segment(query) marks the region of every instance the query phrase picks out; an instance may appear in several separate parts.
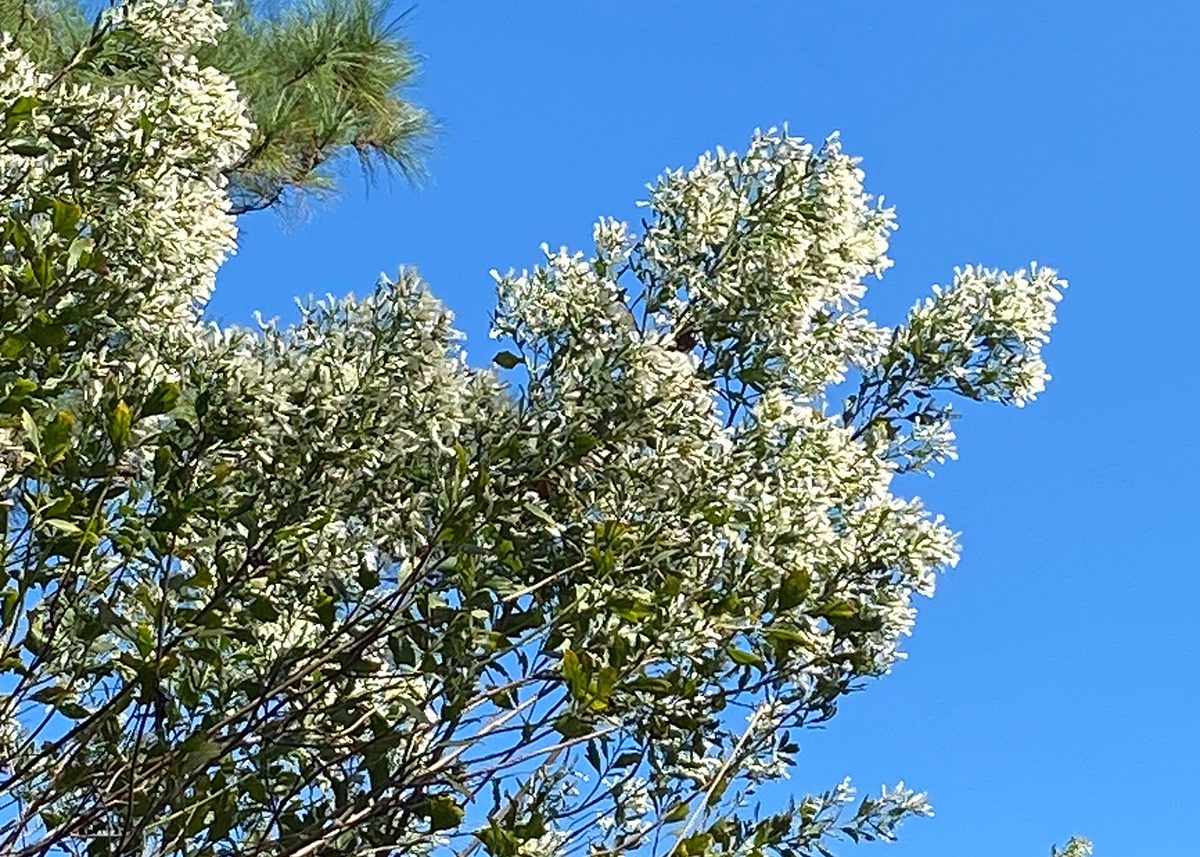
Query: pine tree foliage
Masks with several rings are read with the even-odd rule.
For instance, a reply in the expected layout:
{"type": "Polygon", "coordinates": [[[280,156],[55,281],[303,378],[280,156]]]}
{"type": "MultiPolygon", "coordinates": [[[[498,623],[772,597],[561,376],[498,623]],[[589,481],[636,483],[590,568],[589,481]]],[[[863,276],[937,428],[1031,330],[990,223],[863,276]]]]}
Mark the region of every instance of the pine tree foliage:
{"type": "MultiPolygon", "coordinates": [[[[401,35],[402,18],[390,16],[388,0],[293,0],[279,4],[253,0],[234,0],[220,8],[229,25],[216,40],[198,51],[199,60],[232,76],[249,108],[255,130],[251,147],[228,169],[229,191],[235,214],[328,193],[335,187],[334,163],[343,155],[355,156],[370,179],[379,171],[415,178],[421,174],[421,155],[432,126],[428,113],[400,95],[419,69],[413,51],[401,35]]],[[[40,62],[64,64],[90,42],[94,22],[77,0],[0,0],[0,31],[12,33],[23,49],[40,62]]],[[[122,77],[154,75],[155,68],[132,68],[127,58],[114,53],[107,63],[93,63],[88,69],[113,81],[122,77]]]]}
{"type": "Polygon", "coordinates": [[[426,112],[396,95],[400,89],[411,82],[417,70],[414,54],[399,34],[400,19],[389,21],[387,0],[307,0],[305,5],[263,17],[243,0],[230,15],[231,25],[209,54],[201,51],[200,58],[230,75],[250,105],[255,132],[250,148],[231,173],[231,193],[235,213],[273,205],[291,191],[325,191],[332,187],[331,175],[322,169],[342,152],[354,151],[366,171],[378,167],[412,176],[419,174],[421,145],[431,126],[426,112]]]}
{"type": "Polygon", "coordinates": [[[953,457],[953,398],[1025,405],[1047,380],[1042,354],[1065,282],[1044,266],[1009,272],[966,266],[894,328],[875,324],[860,306],[869,279],[884,273],[895,213],[865,192],[862,171],[834,137],[817,146],[782,132],[756,133],[742,154],[718,151],[662,176],[650,191],[642,230],[603,218],[587,253],[547,249],[534,270],[497,275],[496,368],[470,367],[449,313],[410,270],[365,295],[308,304],[294,327],[221,328],[202,318],[219,266],[237,241],[228,188],[260,136],[230,75],[196,60],[230,26],[206,0],[132,0],[107,12],[75,51],[36,56],[0,35],[0,851],[6,857],[331,857],[369,855],[827,857],[838,843],[893,839],[904,820],[930,813],[925,795],[900,783],[866,795],[843,781],[762,811],[762,790],[793,773],[802,728],[833,718],[843,695],[890,671],[938,572],[958,559],[956,535],[897,478],[953,457]]]}

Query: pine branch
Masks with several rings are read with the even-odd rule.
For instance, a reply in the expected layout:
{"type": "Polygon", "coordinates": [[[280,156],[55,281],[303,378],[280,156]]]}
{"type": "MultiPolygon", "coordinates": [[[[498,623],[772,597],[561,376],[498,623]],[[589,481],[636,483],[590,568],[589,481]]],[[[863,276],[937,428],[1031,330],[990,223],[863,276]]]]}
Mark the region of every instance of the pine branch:
{"type": "Polygon", "coordinates": [[[302,194],[324,194],[334,186],[327,165],[339,156],[354,152],[369,179],[380,169],[414,179],[421,174],[421,154],[431,125],[427,112],[398,96],[401,88],[411,83],[418,66],[408,44],[399,35],[401,19],[386,19],[387,3],[374,0],[309,0],[275,15],[263,15],[245,0],[230,13],[232,25],[215,47],[200,57],[233,76],[250,105],[257,130],[251,150],[230,176],[234,210],[238,213],[270,207],[302,194]]]}

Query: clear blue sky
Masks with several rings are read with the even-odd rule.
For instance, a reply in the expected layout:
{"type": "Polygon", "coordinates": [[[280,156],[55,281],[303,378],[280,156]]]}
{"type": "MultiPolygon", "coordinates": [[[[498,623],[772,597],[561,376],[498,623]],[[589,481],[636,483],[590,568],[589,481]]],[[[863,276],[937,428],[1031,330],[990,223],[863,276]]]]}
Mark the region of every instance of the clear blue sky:
{"type": "Polygon", "coordinates": [[[1072,282],[1048,356],[1054,378],[1044,397],[1025,411],[973,407],[959,425],[961,459],[930,479],[907,483],[963,532],[964,559],[921,613],[908,661],[845,705],[824,731],[807,733],[792,787],[823,788],[849,773],[863,788],[903,779],[931,793],[938,817],[910,824],[897,846],[844,850],[897,857],[1038,857],[1074,831],[1094,836],[1101,856],[1193,854],[1200,815],[1200,572],[1197,345],[1200,160],[1200,11],[1190,2],[743,2],[423,2],[406,30],[427,60],[415,97],[441,119],[426,186],[364,187],[351,177],[341,200],[288,227],[270,213],[245,219],[241,254],[223,271],[211,314],[245,322],[254,308],[289,318],[296,293],[367,291],[381,271],[416,264],[459,317],[475,362],[491,357],[484,334],[493,297],[488,269],[533,264],[541,241],[585,247],[596,215],[632,216],[647,181],[716,144],[739,149],[755,126],[789,122],[793,132],[818,139],[839,128],[848,150],[863,155],[869,188],[899,206],[894,268],[874,291],[885,320],[965,261],[1015,267],[1034,259],[1058,267],[1072,282]]]}

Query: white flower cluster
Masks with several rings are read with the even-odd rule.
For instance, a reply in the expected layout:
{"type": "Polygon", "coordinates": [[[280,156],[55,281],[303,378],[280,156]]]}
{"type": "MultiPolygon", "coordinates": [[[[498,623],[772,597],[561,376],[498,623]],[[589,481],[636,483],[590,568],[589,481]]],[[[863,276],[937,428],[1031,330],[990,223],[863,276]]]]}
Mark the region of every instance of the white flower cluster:
{"type": "MultiPolygon", "coordinates": [[[[155,57],[158,76],[145,86],[104,87],[93,83],[79,83],[36,68],[8,34],[0,34],[0,103],[6,107],[7,138],[0,145],[0,183],[5,187],[4,210],[22,223],[27,263],[11,268],[12,275],[37,280],[57,275],[72,286],[61,294],[51,316],[88,313],[98,327],[107,324],[122,340],[132,336],[143,344],[119,358],[107,347],[73,354],[70,359],[79,375],[103,380],[115,373],[137,375],[156,363],[154,342],[186,330],[210,294],[219,265],[235,248],[236,229],[228,210],[224,173],[248,147],[251,128],[243,105],[229,77],[198,65],[186,50],[216,34],[226,24],[209,0],[142,0],[136,4],[113,6],[106,26],[133,30],[126,48],[155,57]],[[83,310],[84,300],[99,301],[103,310],[83,310]]],[[[25,294],[12,290],[6,297],[6,311],[18,318],[36,313],[25,294]]],[[[6,429],[0,431],[0,448],[12,450],[6,429]]]]}
{"type": "Polygon", "coordinates": [[[933,287],[934,295],[914,307],[899,337],[900,346],[922,355],[922,379],[931,385],[949,384],[972,398],[999,400],[1021,406],[1041,393],[1050,377],[1040,352],[1056,320],[1055,309],[1067,284],[1053,269],[1033,265],[1029,271],[1005,272],[971,266],[958,270],[951,287],[933,287]]]}
{"type": "Polygon", "coordinates": [[[111,26],[125,25],[143,41],[168,54],[182,54],[199,45],[213,42],[218,34],[226,28],[226,22],[219,14],[220,3],[213,0],[126,0],[105,10],[104,20],[111,26]]]}
{"type": "Polygon", "coordinates": [[[928,799],[927,793],[916,791],[906,786],[904,782],[900,781],[893,787],[883,786],[879,801],[907,814],[933,816],[933,811],[928,799]]]}
{"type": "MultiPolygon", "coordinates": [[[[720,151],[702,156],[693,170],[667,172],[653,189],[647,204],[655,217],[636,248],[636,267],[647,285],[649,306],[678,330],[694,331],[701,344],[714,354],[754,361],[747,369],[781,364],[777,382],[809,396],[843,377],[848,365],[866,360],[879,346],[880,331],[855,309],[865,291],[864,276],[879,275],[893,263],[887,256],[888,236],[895,226],[894,211],[875,202],[862,188],[863,173],[855,160],[844,153],[835,134],[817,151],[808,142],[773,130],[755,135],[745,156],[720,151]]],[[[754,384],[760,381],[743,370],[741,380],[754,384]]]]}
{"type": "Polygon", "coordinates": [[[673,628],[689,638],[686,643],[669,632],[662,638],[697,656],[717,650],[734,639],[769,651],[771,638],[784,635],[795,644],[793,654],[779,659],[799,686],[813,687],[844,674],[885,673],[898,656],[898,639],[910,631],[915,615],[911,602],[914,594],[932,595],[936,570],[958,561],[956,538],[938,517],[927,515],[919,500],[903,500],[890,492],[895,470],[889,461],[874,454],[845,427],[799,400],[776,390],[764,394],[750,411],[746,422],[726,431],[727,444],[702,459],[718,477],[707,482],[692,479],[693,493],[703,484],[711,493],[702,505],[709,517],[719,508],[721,524],[704,537],[694,522],[690,528],[695,548],[691,559],[697,580],[736,578],[744,593],[737,613],[718,623],[702,613],[693,618],[686,599],[673,606],[673,628]],[[783,605],[770,601],[786,580],[790,594],[783,605]]]}
{"type": "Polygon", "coordinates": [[[841,781],[829,791],[820,795],[809,795],[804,798],[803,805],[807,816],[813,817],[832,808],[838,808],[850,805],[854,800],[857,794],[857,790],[848,776],[841,781]]]}
{"type": "Polygon", "coordinates": [[[6,41],[0,54],[0,98],[9,104],[24,98],[30,112],[18,127],[24,149],[0,154],[0,174],[14,200],[74,199],[89,212],[88,234],[78,236],[71,248],[73,258],[102,250],[106,280],[115,300],[141,300],[135,319],[146,333],[178,320],[195,318],[211,292],[218,266],[235,248],[236,229],[228,212],[224,174],[249,146],[251,125],[231,79],[213,69],[200,67],[185,50],[217,33],[225,23],[208,0],[143,0],[132,6],[115,6],[114,26],[126,11],[144,50],[170,52],[158,64],[160,75],[148,88],[103,89],[91,84],[56,83],[50,74],[39,72],[6,41]],[[115,163],[123,166],[120,177],[112,175],[115,163]],[[36,158],[21,153],[39,151],[36,158]]]}
{"type": "Polygon", "coordinates": [[[751,750],[743,763],[746,779],[754,784],[788,778],[795,760],[792,754],[781,752],[776,742],[776,737],[787,721],[785,707],[776,700],[763,700],[747,718],[749,722],[746,744],[751,750]]]}
{"type": "Polygon", "coordinates": [[[1081,837],[1074,837],[1061,849],[1053,849],[1051,857],[1091,857],[1095,851],[1091,841],[1081,837]]]}
{"type": "MultiPolygon", "coordinates": [[[[545,263],[534,270],[503,276],[493,269],[492,274],[497,283],[499,306],[492,332],[493,338],[510,337],[520,342],[531,344],[542,338],[553,338],[570,332],[579,336],[581,345],[603,342],[617,331],[632,329],[633,320],[621,297],[616,280],[607,271],[601,272],[580,253],[571,254],[564,248],[552,253],[548,245],[542,244],[545,263]]],[[[612,259],[613,245],[602,243],[602,227],[597,225],[597,245],[608,259],[612,259]]]]}
{"type": "Polygon", "coordinates": [[[616,798],[616,812],[601,812],[595,823],[601,830],[610,831],[616,830],[622,837],[635,836],[645,832],[653,826],[652,813],[654,808],[649,781],[641,776],[606,777],[603,783],[616,798]]]}

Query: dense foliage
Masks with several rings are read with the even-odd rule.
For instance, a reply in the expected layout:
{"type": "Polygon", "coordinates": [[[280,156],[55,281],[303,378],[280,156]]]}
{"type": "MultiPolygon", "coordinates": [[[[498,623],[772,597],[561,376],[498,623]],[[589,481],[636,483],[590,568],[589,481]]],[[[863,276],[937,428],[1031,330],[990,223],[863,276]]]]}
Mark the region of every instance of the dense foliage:
{"type": "Polygon", "coordinates": [[[0,231],[0,527],[0,853],[108,855],[562,854],[827,854],[833,840],[890,838],[903,818],[929,812],[924,796],[901,785],[858,800],[848,782],[760,815],[750,796],[790,770],[798,728],[834,715],[838,698],[864,679],[888,672],[938,569],[956,561],[955,537],[939,518],[893,491],[893,476],[953,457],[949,396],[1022,404],[1040,392],[1046,376],[1040,355],[1064,283],[1046,267],[1011,273],[968,267],[892,329],[874,325],[859,307],[866,277],[883,273],[894,214],[863,192],[861,171],[833,138],[816,147],[783,133],[756,134],[744,155],[706,154],[692,170],[667,172],[652,190],[642,233],[604,219],[588,255],[549,250],[535,271],[498,276],[496,371],[468,367],[448,313],[410,271],[380,283],[369,296],[312,303],[292,328],[217,328],[201,319],[219,265],[235,244],[228,185],[260,135],[229,76],[197,61],[192,48],[218,40],[227,23],[203,0],[141,0],[111,9],[67,63],[37,65],[11,37],[0,41],[0,231]],[[153,73],[106,84],[99,63],[116,54],[153,73]]]}

